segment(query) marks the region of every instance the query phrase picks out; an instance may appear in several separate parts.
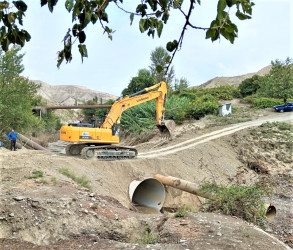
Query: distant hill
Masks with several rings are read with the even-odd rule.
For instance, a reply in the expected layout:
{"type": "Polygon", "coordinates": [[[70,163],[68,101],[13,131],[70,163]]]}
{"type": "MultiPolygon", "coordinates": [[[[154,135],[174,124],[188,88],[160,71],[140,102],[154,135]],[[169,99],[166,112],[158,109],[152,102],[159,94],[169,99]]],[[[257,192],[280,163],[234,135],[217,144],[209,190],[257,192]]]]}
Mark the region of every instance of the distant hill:
{"type": "Polygon", "coordinates": [[[242,81],[253,76],[254,75],[258,75],[263,76],[269,73],[271,66],[268,66],[264,68],[255,73],[250,73],[238,76],[230,77],[216,77],[198,86],[189,87],[192,88],[196,88],[201,89],[218,87],[226,85],[233,86],[237,87],[242,81]]]}
{"type": "Polygon", "coordinates": [[[81,104],[85,101],[91,100],[96,97],[98,98],[98,101],[104,103],[110,99],[117,99],[117,96],[102,92],[94,90],[89,89],[85,87],[73,85],[58,85],[54,86],[44,82],[37,80],[32,81],[42,86],[38,89],[38,94],[48,101],[48,104],[63,105],[70,105],[81,104]]]}

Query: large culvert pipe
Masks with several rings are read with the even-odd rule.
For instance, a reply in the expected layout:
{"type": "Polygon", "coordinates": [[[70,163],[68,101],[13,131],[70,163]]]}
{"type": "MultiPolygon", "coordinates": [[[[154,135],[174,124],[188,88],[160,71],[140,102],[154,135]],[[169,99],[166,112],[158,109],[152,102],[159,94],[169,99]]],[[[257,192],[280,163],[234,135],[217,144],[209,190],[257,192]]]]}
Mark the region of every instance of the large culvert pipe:
{"type": "Polygon", "coordinates": [[[153,208],[159,211],[162,207],[165,199],[165,189],[161,182],[153,178],[147,178],[142,181],[132,181],[129,186],[129,196],[132,203],[151,208],[153,208]]]}
{"type": "MultiPolygon", "coordinates": [[[[201,192],[198,190],[198,186],[194,183],[171,176],[165,176],[157,174],[154,178],[161,182],[162,184],[174,187],[175,188],[194,194],[198,196],[212,200],[214,199],[213,194],[206,192],[201,192]]],[[[276,208],[271,204],[265,204],[266,214],[266,216],[268,220],[272,220],[276,215],[276,208]]]]}
{"type": "Polygon", "coordinates": [[[18,133],[18,138],[24,143],[33,148],[37,150],[40,150],[49,151],[49,150],[45,148],[38,144],[26,137],[21,134],[18,133]]]}

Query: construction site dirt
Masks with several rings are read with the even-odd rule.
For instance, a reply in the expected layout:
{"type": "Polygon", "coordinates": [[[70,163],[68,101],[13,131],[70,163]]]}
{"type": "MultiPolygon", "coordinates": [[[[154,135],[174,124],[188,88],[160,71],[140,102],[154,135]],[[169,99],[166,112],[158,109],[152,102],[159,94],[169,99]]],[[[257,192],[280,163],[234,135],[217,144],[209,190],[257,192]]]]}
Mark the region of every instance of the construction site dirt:
{"type": "Polygon", "coordinates": [[[216,126],[199,121],[190,121],[176,127],[172,141],[160,140],[159,133],[147,142],[134,145],[139,153],[137,159],[113,161],[99,161],[95,159],[86,160],[76,157],[70,157],[56,151],[56,143],[54,153],[37,150],[21,149],[14,152],[4,148],[0,149],[0,249],[176,249],[290,249],[293,245],[292,209],[293,205],[293,171],[292,144],[289,137],[284,139],[280,131],[271,128],[271,137],[264,137],[260,125],[268,121],[293,122],[293,116],[287,113],[280,114],[267,111],[252,121],[230,125],[216,126]],[[156,176],[156,174],[180,178],[198,184],[213,183],[227,185],[249,185],[259,182],[265,182],[272,187],[273,193],[271,197],[264,197],[268,203],[274,204],[277,209],[277,216],[262,229],[239,218],[215,213],[199,212],[203,199],[195,195],[170,187],[166,186],[166,195],[162,210],[158,213],[139,213],[129,199],[128,189],[130,182],[156,176]],[[183,218],[174,217],[174,211],[185,205],[192,207],[193,211],[183,218]],[[155,244],[145,241],[145,235],[152,236],[155,240],[155,244]],[[76,180],[85,181],[87,185],[82,187],[82,183],[76,180]]]}

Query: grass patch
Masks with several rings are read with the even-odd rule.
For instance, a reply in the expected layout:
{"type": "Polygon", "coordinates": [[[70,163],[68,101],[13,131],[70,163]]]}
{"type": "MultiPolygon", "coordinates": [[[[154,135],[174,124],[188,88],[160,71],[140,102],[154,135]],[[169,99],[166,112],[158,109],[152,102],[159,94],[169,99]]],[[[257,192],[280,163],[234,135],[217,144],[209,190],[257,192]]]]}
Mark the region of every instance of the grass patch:
{"type": "Polygon", "coordinates": [[[60,168],[59,170],[59,174],[60,173],[66,176],[74,181],[82,187],[86,188],[90,190],[92,190],[91,185],[90,187],[90,182],[85,175],[81,176],[82,177],[77,177],[74,173],[70,172],[67,168],[60,168]]]}
{"type": "Polygon", "coordinates": [[[174,217],[179,218],[185,218],[187,216],[188,212],[191,212],[195,210],[191,207],[187,205],[184,206],[177,211],[174,215],[174,217]]]}
{"type": "Polygon", "coordinates": [[[34,170],[32,173],[32,175],[27,177],[29,179],[34,179],[39,178],[44,176],[44,175],[43,171],[38,170],[34,170]]]}
{"type": "Polygon", "coordinates": [[[201,192],[210,192],[213,196],[213,200],[208,200],[203,206],[203,210],[209,212],[216,212],[224,214],[238,217],[263,227],[266,218],[265,213],[266,212],[264,204],[262,197],[270,194],[270,190],[268,190],[261,186],[256,185],[252,186],[232,186],[228,187],[211,184],[206,184],[208,185],[203,185],[200,189],[201,192]]]}
{"type": "Polygon", "coordinates": [[[52,177],[51,180],[54,186],[58,185],[59,182],[57,181],[56,177],[52,177]]]}
{"type": "Polygon", "coordinates": [[[44,184],[48,184],[48,181],[44,178],[40,178],[42,179],[38,180],[39,183],[44,184]]]}
{"type": "Polygon", "coordinates": [[[151,230],[149,226],[146,226],[144,229],[144,233],[142,237],[136,240],[137,243],[140,244],[156,244],[158,242],[159,238],[159,234],[155,234],[151,232],[151,230]]]}

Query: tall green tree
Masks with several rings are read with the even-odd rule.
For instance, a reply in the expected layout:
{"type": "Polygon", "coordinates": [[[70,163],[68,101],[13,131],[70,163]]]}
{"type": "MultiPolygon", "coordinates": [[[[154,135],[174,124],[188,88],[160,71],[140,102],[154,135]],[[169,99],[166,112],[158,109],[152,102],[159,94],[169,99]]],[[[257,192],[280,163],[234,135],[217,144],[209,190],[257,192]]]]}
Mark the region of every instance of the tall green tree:
{"type": "MultiPolygon", "coordinates": [[[[240,20],[250,19],[252,14],[252,8],[254,4],[251,0],[218,0],[216,12],[216,17],[211,22],[209,27],[201,27],[197,25],[192,21],[192,17],[201,1],[197,0],[186,1],[182,0],[144,0],[136,1],[137,4],[135,10],[126,10],[123,0],[66,0],[64,5],[69,14],[72,25],[64,36],[63,47],[58,53],[57,66],[59,67],[65,59],[69,63],[72,59],[72,47],[77,44],[82,59],[88,56],[86,45],[86,29],[89,24],[93,24],[100,27],[103,33],[107,34],[111,40],[114,32],[109,25],[111,18],[115,17],[116,13],[109,14],[109,10],[114,8],[118,11],[123,12],[130,16],[130,24],[132,24],[135,17],[139,19],[138,23],[140,32],[152,37],[156,34],[160,37],[163,31],[163,28],[167,23],[171,14],[174,15],[175,12],[179,13],[185,21],[177,34],[178,38],[168,42],[166,46],[167,50],[173,53],[169,63],[170,66],[175,54],[182,45],[185,32],[188,29],[202,30],[206,32],[206,39],[213,41],[218,40],[221,36],[233,43],[238,34],[238,29],[235,23],[231,22],[230,15],[235,13],[236,17],[240,20]]],[[[7,51],[10,44],[16,44],[23,46],[31,39],[30,34],[25,30],[20,28],[23,24],[23,19],[27,10],[29,1],[0,1],[0,23],[2,23],[0,38],[0,43],[3,50],[7,51]]],[[[47,6],[50,12],[53,12],[59,0],[40,0],[41,6],[47,6]]]]}
{"type": "Polygon", "coordinates": [[[122,95],[124,96],[132,94],[151,86],[154,85],[154,77],[149,70],[145,69],[140,69],[138,72],[138,76],[132,78],[127,88],[126,88],[122,91],[122,95]]]}
{"type": "Polygon", "coordinates": [[[34,116],[32,112],[33,103],[35,99],[35,95],[37,91],[38,86],[24,77],[18,76],[23,70],[22,62],[23,54],[20,54],[20,47],[14,46],[12,49],[6,52],[0,49],[0,73],[1,71],[0,81],[0,135],[8,132],[12,128],[20,132],[26,132],[33,128],[41,128],[44,124],[39,118],[34,116]]]}
{"type": "Polygon", "coordinates": [[[189,84],[186,78],[180,78],[180,81],[179,79],[175,79],[174,90],[175,91],[178,93],[180,93],[184,91],[186,89],[187,89],[189,84]]]}
{"type": "Polygon", "coordinates": [[[272,68],[269,73],[263,78],[260,84],[260,89],[256,92],[261,96],[276,98],[280,98],[284,100],[284,103],[286,103],[288,98],[293,98],[293,60],[290,58],[288,58],[283,61],[277,59],[277,60],[271,62],[272,68]]]}
{"type": "Polygon", "coordinates": [[[153,51],[151,53],[151,63],[150,68],[149,66],[151,72],[154,77],[155,82],[158,83],[162,81],[165,81],[170,87],[175,76],[175,71],[173,66],[172,66],[168,68],[170,57],[170,55],[167,50],[162,47],[158,47],[153,51]]]}
{"type": "Polygon", "coordinates": [[[260,87],[260,83],[262,76],[255,75],[250,78],[248,78],[242,81],[240,85],[239,84],[239,89],[242,96],[245,97],[250,95],[255,94],[260,87]]]}

